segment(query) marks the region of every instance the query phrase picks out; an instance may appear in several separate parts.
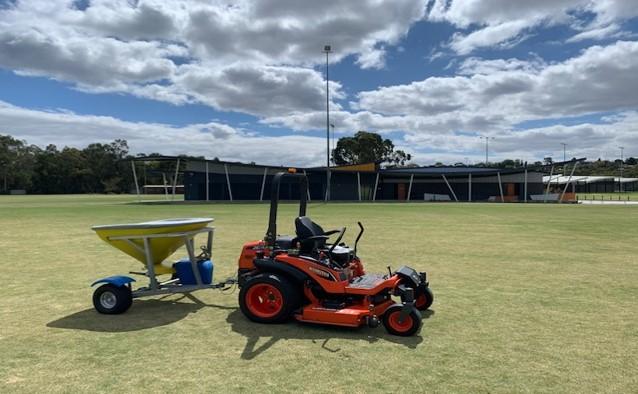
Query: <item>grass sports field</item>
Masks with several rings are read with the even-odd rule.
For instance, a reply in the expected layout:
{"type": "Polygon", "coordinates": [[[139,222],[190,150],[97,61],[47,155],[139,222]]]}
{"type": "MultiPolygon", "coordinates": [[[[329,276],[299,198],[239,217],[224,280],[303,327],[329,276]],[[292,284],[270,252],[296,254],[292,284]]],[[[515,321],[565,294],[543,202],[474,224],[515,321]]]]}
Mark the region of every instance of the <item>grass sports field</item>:
{"type": "MultiPolygon", "coordinates": [[[[524,204],[311,204],[308,213],[326,228],[348,226],[347,241],[354,240],[357,219],[363,222],[367,230],[359,246],[368,271],[382,271],[405,263],[428,272],[436,300],[419,336],[409,338],[389,337],[382,328],[352,330],[291,323],[273,326],[250,324],[237,309],[237,292],[228,296],[212,289],[194,293],[199,302],[177,296],[136,301],[126,315],[102,316],[92,310],[90,283],[96,278],[140,269],[137,262],[101,241],[90,229],[91,225],[174,217],[215,216],[215,279],[233,275],[242,242],[262,237],[266,228],[268,205],[136,205],[131,197],[107,196],[0,196],[0,232],[2,283],[0,290],[0,392],[181,392],[399,392],[633,392],[638,386],[638,225],[638,206],[596,206],[524,204]]],[[[295,206],[286,204],[280,208],[280,232],[291,232],[295,206]]]]}

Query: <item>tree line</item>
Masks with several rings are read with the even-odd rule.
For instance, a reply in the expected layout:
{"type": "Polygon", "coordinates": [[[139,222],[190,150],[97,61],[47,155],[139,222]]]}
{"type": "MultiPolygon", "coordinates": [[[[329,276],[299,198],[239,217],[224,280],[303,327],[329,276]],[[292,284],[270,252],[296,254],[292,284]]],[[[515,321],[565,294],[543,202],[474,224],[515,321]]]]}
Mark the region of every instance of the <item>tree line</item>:
{"type": "MultiPolygon", "coordinates": [[[[101,193],[130,193],[134,188],[134,178],[129,160],[138,157],[152,157],[162,156],[158,153],[142,154],[135,156],[129,154],[129,148],[126,140],[117,139],[109,143],[93,143],[81,149],[66,146],[61,148],[51,144],[43,148],[28,143],[8,135],[0,135],[0,193],[7,193],[11,190],[24,190],[30,194],[101,193]]],[[[141,184],[153,183],[162,184],[163,178],[162,174],[166,174],[170,181],[170,176],[175,170],[175,163],[164,161],[148,161],[139,166],[138,178],[141,184]]],[[[190,158],[184,154],[183,158],[190,158]]]]}
{"type": "MultiPolygon", "coordinates": [[[[82,149],[49,145],[43,148],[9,136],[0,134],[0,193],[6,193],[15,189],[23,190],[31,194],[100,193],[128,193],[134,189],[134,181],[130,163],[127,159],[143,157],[153,158],[161,155],[157,153],[130,155],[127,140],[117,139],[109,143],[92,143],[82,149]]],[[[395,150],[392,141],[385,139],[375,133],[360,131],[352,137],[341,138],[332,154],[336,165],[368,163],[373,162],[385,163],[385,167],[417,167],[415,163],[410,163],[411,156],[400,150],[395,150]]],[[[150,160],[140,165],[137,175],[141,184],[163,184],[165,175],[170,181],[170,176],[175,170],[175,163],[168,161],[156,161],[150,160]]],[[[581,163],[577,167],[575,175],[597,175],[618,176],[621,162],[598,159],[581,163]]],[[[499,162],[483,163],[470,165],[460,162],[448,165],[457,166],[505,168],[520,168],[527,164],[520,160],[507,159],[499,162]]],[[[623,161],[623,177],[638,177],[638,159],[630,157],[623,161]]],[[[529,167],[534,167],[551,164],[551,159],[547,158],[544,162],[529,163],[529,167]]],[[[191,158],[202,159],[202,157],[182,155],[185,159],[191,158]]],[[[561,172],[562,168],[556,168],[553,173],[561,172]]],[[[445,166],[442,162],[433,166],[445,166]]],[[[572,169],[568,168],[564,172],[568,172],[572,169]]]]}

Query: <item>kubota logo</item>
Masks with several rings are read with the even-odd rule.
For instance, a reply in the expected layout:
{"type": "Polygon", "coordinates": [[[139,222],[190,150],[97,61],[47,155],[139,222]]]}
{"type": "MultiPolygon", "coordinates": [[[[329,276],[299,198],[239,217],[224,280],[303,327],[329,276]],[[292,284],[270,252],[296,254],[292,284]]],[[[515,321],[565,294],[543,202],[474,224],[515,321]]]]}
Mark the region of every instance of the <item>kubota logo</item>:
{"type": "Polygon", "coordinates": [[[331,274],[325,271],[321,270],[311,267],[309,267],[310,270],[318,275],[329,279],[331,276],[331,274]]]}

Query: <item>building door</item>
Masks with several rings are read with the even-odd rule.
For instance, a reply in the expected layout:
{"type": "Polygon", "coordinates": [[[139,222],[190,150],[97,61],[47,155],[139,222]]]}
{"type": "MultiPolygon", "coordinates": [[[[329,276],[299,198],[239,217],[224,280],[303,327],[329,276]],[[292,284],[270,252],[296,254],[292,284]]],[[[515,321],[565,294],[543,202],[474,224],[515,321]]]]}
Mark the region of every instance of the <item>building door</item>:
{"type": "Polygon", "coordinates": [[[406,184],[404,183],[400,183],[398,184],[397,185],[397,199],[400,200],[406,200],[406,184]]]}

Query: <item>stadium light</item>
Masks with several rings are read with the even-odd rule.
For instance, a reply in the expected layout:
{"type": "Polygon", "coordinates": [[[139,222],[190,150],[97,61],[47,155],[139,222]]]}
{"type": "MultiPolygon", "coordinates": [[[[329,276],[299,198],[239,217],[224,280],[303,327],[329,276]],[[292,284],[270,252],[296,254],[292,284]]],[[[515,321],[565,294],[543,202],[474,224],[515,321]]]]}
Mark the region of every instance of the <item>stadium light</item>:
{"type": "Polygon", "coordinates": [[[485,149],[485,163],[486,167],[488,166],[489,158],[489,139],[495,140],[494,139],[496,138],[492,137],[484,136],[480,136],[481,139],[485,139],[486,144],[485,149]]]}

